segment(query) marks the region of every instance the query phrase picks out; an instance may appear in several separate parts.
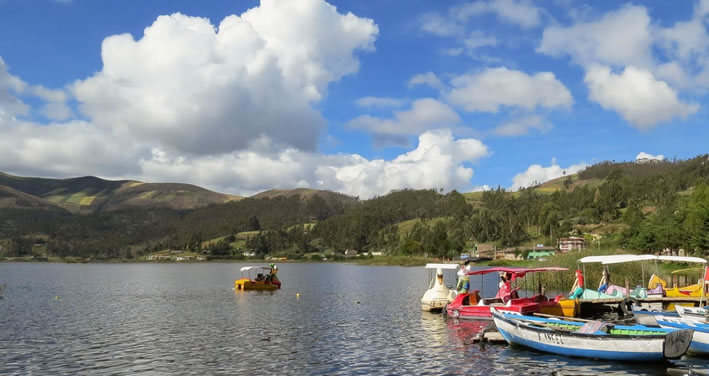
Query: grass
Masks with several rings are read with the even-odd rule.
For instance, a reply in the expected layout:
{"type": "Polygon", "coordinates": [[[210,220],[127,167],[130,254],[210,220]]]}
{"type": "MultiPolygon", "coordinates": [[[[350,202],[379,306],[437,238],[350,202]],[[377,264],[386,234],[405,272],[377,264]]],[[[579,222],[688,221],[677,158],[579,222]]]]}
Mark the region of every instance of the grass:
{"type": "Polygon", "coordinates": [[[395,255],[388,256],[381,256],[370,258],[354,259],[354,263],[358,265],[379,266],[423,266],[428,263],[433,262],[444,262],[439,259],[420,257],[414,257],[395,255]]]}
{"type": "MultiPolygon", "coordinates": [[[[415,219],[413,219],[401,222],[397,224],[400,236],[403,236],[408,233],[413,229],[416,224],[422,221],[419,217],[415,219]]],[[[427,226],[433,226],[437,223],[443,220],[450,219],[447,217],[437,217],[426,220],[427,226]]]]}

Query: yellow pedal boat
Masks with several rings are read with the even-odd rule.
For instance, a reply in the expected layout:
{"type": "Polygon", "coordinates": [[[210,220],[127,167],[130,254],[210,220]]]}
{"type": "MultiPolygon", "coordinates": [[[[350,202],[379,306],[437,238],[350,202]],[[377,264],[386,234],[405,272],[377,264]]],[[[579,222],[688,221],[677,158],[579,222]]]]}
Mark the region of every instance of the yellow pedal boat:
{"type": "Polygon", "coordinates": [[[235,290],[239,290],[246,291],[250,290],[259,291],[273,291],[281,288],[281,283],[276,275],[278,270],[276,266],[272,264],[270,267],[264,266],[245,266],[240,269],[242,274],[240,279],[235,280],[234,285],[235,290]],[[254,280],[251,277],[251,272],[256,270],[257,276],[254,280]],[[245,271],[248,276],[243,276],[245,271]],[[265,273],[260,273],[259,271],[267,272],[265,273]]]}

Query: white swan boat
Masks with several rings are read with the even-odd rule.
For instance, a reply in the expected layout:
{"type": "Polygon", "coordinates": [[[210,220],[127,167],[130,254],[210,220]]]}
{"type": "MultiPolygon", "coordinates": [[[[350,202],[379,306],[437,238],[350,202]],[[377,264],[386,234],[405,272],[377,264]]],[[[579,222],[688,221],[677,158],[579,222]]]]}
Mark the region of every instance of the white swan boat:
{"type": "Polygon", "coordinates": [[[428,290],[426,291],[421,299],[421,306],[423,311],[440,311],[455,298],[456,294],[455,290],[446,286],[443,273],[444,270],[455,270],[459,267],[457,264],[445,264],[429,263],[424,267],[429,270],[430,281],[428,290]],[[435,270],[435,275],[431,272],[435,270]]]}

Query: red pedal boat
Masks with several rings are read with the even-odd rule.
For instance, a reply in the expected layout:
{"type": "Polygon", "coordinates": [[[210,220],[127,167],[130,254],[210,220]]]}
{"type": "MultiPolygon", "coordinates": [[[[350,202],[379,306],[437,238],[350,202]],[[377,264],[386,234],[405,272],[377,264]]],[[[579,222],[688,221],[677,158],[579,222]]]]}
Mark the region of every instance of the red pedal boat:
{"type": "Polygon", "coordinates": [[[517,291],[520,288],[511,288],[511,282],[516,279],[524,277],[528,273],[547,271],[563,271],[569,269],[553,267],[528,269],[529,268],[503,267],[495,267],[486,269],[477,270],[466,273],[468,275],[483,275],[491,273],[503,273],[503,284],[495,297],[491,298],[482,298],[477,290],[467,293],[458,294],[454,300],[446,306],[446,312],[448,316],[460,319],[472,319],[476,320],[485,319],[492,319],[490,307],[494,307],[500,311],[507,311],[516,312],[522,314],[530,314],[540,311],[540,302],[546,302],[547,298],[542,295],[537,295],[526,298],[519,298],[517,291]]]}

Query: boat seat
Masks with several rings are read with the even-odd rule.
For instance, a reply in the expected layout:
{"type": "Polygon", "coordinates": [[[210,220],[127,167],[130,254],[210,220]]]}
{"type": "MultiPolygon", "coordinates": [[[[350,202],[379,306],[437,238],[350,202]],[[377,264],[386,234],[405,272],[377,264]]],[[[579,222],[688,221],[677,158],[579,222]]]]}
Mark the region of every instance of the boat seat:
{"type": "Polygon", "coordinates": [[[502,300],[498,298],[484,298],[486,299],[481,299],[478,304],[480,306],[486,306],[492,305],[496,303],[501,303],[498,305],[503,305],[502,302],[502,300]]]}

